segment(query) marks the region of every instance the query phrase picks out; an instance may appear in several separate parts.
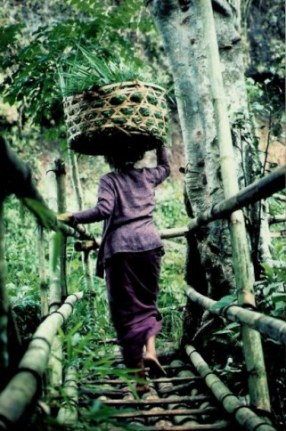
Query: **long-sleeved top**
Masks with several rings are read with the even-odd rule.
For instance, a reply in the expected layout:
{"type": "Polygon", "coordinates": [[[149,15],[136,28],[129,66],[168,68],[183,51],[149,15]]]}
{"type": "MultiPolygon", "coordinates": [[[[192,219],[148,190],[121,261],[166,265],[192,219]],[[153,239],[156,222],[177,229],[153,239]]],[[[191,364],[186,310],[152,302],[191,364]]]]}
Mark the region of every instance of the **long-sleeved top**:
{"type": "Polygon", "coordinates": [[[99,184],[97,205],[93,208],[73,213],[73,223],[90,223],[105,220],[101,248],[98,256],[97,275],[102,276],[102,269],[98,267],[105,261],[114,254],[120,252],[135,252],[151,250],[162,246],[161,238],[154,224],[152,215],[155,205],[155,187],[165,180],[170,173],[170,168],[166,151],[163,147],[157,150],[157,166],[153,168],[144,168],[140,169],[134,168],[121,172],[111,172],[101,177],[99,184]]]}

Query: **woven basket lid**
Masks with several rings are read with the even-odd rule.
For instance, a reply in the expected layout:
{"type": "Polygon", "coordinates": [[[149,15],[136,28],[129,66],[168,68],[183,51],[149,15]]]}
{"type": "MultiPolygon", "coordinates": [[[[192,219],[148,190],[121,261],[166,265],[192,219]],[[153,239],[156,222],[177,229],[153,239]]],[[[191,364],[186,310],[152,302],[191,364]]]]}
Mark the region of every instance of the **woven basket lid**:
{"type": "Polygon", "coordinates": [[[156,148],[166,141],[167,133],[167,108],[164,89],[157,85],[136,81],[109,85],[101,87],[95,90],[86,91],[80,94],[69,96],[64,99],[64,108],[68,139],[71,149],[80,153],[94,155],[103,155],[115,148],[124,150],[126,146],[136,145],[145,151],[156,148]]]}

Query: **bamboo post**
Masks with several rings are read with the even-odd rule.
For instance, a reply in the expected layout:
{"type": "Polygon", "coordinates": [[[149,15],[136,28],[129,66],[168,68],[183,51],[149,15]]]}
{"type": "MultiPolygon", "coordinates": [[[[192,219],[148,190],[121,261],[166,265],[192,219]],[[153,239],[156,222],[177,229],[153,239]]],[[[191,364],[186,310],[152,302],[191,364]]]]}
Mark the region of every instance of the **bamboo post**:
{"type": "Polygon", "coordinates": [[[70,316],[77,301],[81,299],[83,294],[79,292],[68,297],[63,305],[55,312],[50,315],[41,323],[33,336],[28,348],[19,364],[16,373],[4,389],[0,394],[0,418],[4,418],[5,422],[0,419],[0,430],[8,430],[8,424],[14,424],[18,422],[34,400],[40,394],[42,379],[47,366],[50,350],[54,338],[60,328],[70,316]]]}
{"type": "MultiPolygon", "coordinates": [[[[199,0],[202,16],[202,26],[205,32],[206,50],[209,63],[208,69],[213,97],[214,112],[218,138],[220,157],[221,170],[225,195],[226,199],[238,193],[239,188],[237,179],[235,174],[236,170],[234,155],[223,82],[214,20],[211,0],[199,0]]],[[[232,243],[233,257],[233,261],[238,297],[238,304],[246,306],[255,306],[255,302],[253,290],[254,280],[254,273],[251,261],[243,213],[239,210],[231,214],[230,219],[230,230],[232,243]]],[[[270,402],[264,360],[261,342],[260,334],[256,331],[242,325],[242,336],[245,361],[248,374],[248,380],[251,403],[258,409],[270,412],[270,402]]]]}
{"type": "Polygon", "coordinates": [[[204,378],[205,382],[219,402],[223,405],[223,407],[229,414],[233,415],[242,428],[248,431],[254,431],[259,429],[259,431],[276,431],[274,427],[269,422],[269,421],[256,415],[250,408],[242,404],[242,403],[224,384],[212,371],[204,360],[199,354],[193,346],[189,345],[186,348],[186,352],[195,367],[202,377],[204,378]]]}
{"type": "MultiPolygon", "coordinates": [[[[53,232],[50,234],[49,249],[49,313],[56,312],[61,305],[62,301],[62,295],[60,265],[60,254],[62,250],[62,246],[63,236],[61,232],[53,232]]],[[[57,334],[53,339],[48,366],[48,373],[47,375],[49,383],[52,389],[50,394],[55,397],[58,395],[58,391],[62,384],[63,371],[62,367],[63,353],[62,342],[57,334]]],[[[55,175],[57,166],[54,164],[47,174],[48,186],[48,197],[49,205],[53,210],[57,210],[58,206],[58,196],[56,176],[55,175]]]]}
{"type": "Polygon", "coordinates": [[[7,335],[8,319],[8,301],[7,294],[5,286],[5,269],[4,246],[4,232],[3,209],[3,201],[0,200],[0,390],[4,383],[7,375],[7,371],[9,359],[8,350],[8,339],[7,335]]]}
{"type": "Polygon", "coordinates": [[[93,281],[91,276],[90,261],[89,256],[90,250],[86,251],[83,251],[84,274],[85,284],[85,288],[87,296],[88,304],[88,309],[91,328],[95,326],[95,317],[96,319],[95,313],[96,309],[95,304],[95,299],[96,295],[92,287],[93,285],[93,281]]]}
{"type": "Polygon", "coordinates": [[[63,390],[64,402],[62,406],[59,410],[57,417],[57,421],[61,424],[68,425],[74,425],[77,423],[78,415],[78,403],[79,399],[78,396],[77,373],[75,367],[68,367],[66,374],[65,381],[63,390]]]}
{"type": "MultiPolygon", "coordinates": [[[[93,276],[90,266],[90,255],[88,250],[82,250],[82,262],[84,274],[86,293],[87,291],[89,312],[92,325],[94,325],[95,321],[95,304],[94,300],[95,294],[93,287],[94,283],[93,276]]],[[[78,167],[77,160],[74,153],[69,149],[69,154],[72,173],[72,181],[78,208],[79,211],[83,209],[83,194],[80,180],[78,167]]]]}
{"type": "MultiPolygon", "coordinates": [[[[57,189],[57,209],[59,213],[63,213],[67,211],[66,204],[66,188],[65,184],[66,172],[64,160],[58,159],[55,162],[55,170],[57,189]]],[[[62,301],[66,298],[68,293],[67,288],[67,270],[66,251],[67,241],[66,236],[62,236],[60,246],[60,275],[61,295],[62,301]]]]}
{"type": "Polygon", "coordinates": [[[83,207],[83,195],[80,181],[79,177],[78,166],[76,158],[74,153],[69,149],[69,158],[71,167],[72,175],[72,179],[73,187],[75,191],[75,194],[78,208],[80,211],[83,207]]]}
{"type": "Polygon", "coordinates": [[[44,239],[44,232],[42,226],[38,226],[38,242],[37,240],[38,248],[39,270],[40,291],[41,303],[41,317],[43,318],[47,316],[49,312],[49,301],[48,292],[49,294],[48,286],[46,270],[45,248],[44,239]]]}

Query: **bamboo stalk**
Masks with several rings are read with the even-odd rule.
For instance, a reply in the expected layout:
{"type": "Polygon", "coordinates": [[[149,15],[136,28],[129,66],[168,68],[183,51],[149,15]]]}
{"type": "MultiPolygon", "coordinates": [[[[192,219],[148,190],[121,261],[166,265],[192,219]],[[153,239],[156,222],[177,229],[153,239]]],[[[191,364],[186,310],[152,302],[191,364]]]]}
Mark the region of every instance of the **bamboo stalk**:
{"type": "MultiPolygon", "coordinates": [[[[168,377],[170,378],[165,377],[153,379],[152,380],[153,383],[177,382],[196,381],[201,380],[201,376],[185,377],[178,377],[174,376],[176,377],[168,377]]],[[[92,384],[105,385],[103,384],[116,385],[121,385],[126,383],[126,381],[122,379],[106,379],[98,380],[100,379],[96,380],[89,380],[88,383],[92,384]]],[[[132,382],[130,379],[127,381],[132,382]]]]}
{"type": "Polygon", "coordinates": [[[64,223],[58,221],[55,213],[51,210],[44,204],[36,199],[26,197],[21,199],[23,203],[37,219],[40,224],[45,228],[50,229],[54,231],[61,231],[64,235],[73,237],[79,239],[90,240],[94,240],[93,236],[87,232],[85,228],[81,226],[75,226],[71,227],[64,223]]]}
{"type": "Polygon", "coordinates": [[[46,271],[45,247],[44,240],[44,234],[42,226],[38,226],[38,240],[37,242],[38,246],[39,272],[40,289],[41,307],[41,316],[42,318],[47,316],[49,311],[48,298],[48,285],[46,271]]]}
{"type": "Polygon", "coordinates": [[[273,197],[278,200],[283,201],[281,202],[286,202],[286,197],[285,195],[275,194],[273,197]]]}
{"type": "Polygon", "coordinates": [[[157,417],[168,416],[177,416],[198,415],[202,415],[217,412],[217,408],[213,407],[208,407],[210,408],[203,409],[199,408],[189,409],[178,409],[158,411],[140,411],[124,412],[112,415],[112,418],[122,419],[122,418],[145,417],[154,417],[159,416],[157,417]]]}
{"type": "Polygon", "coordinates": [[[186,292],[189,299],[198,304],[212,313],[223,316],[232,321],[235,321],[246,325],[283,344],[286,344],[286,322],[282,320],[268,316],[258,312],[246,309],[236,305],[221,306],[220,308],[214,306],[219,302],[211,299],[201,294],[191,287],[188,287],[186,292]]]}
{"type": "Polygon", "coordinates": [[[286,217],[283,215],[276,215],[278,216],[273,216],[268,219],[269,224],[281,223],[285,223],[286,221],[286,217]]]}
{"type": "MultiPolygon", "coordinates": [[[[233,147],[222,76],[220,60],[211,0],[199,0],[203,23],[204,37],[207,42],[206,49],[209,65],[209,76],[213,98],[214,112],[219,146],[221,170],[224,190],[226,199],[230,198],[238,193],[239,189],[237,179],[235,174],[236,170],[233,147]]],[[[255,302],[253,289],[254,281],[254,273],[250,255],[244,217],[241,210],[237,210],[230,215],[230,228],[233,256],[233,262],[237,289],[238,303],[255,306],[255,302]]],[[[252,329],[242,325],[242,335],[244,354],[246,366],[248,373],[248,379],[249,391],[252,404],[258,409],[270,412],[270,402],[260,334],[252,329]]]]}
{"type": "Polygon", "coordinates": [[[160,232],[162,238],[166,239],[168,238],[184,236],[186,233],[215,220],[228,217],[231,213],[248,205],[271,196],[275,191],[282,190],[285,186],[286,166],[281,166],[266,176],[252,183],[237,193],[235,193],[230,197],[216,204],[210,209],[197,218],[191,220],[188,226],[179,228],[167,229],[160,232]]]}
{"type": "Polygon", "coordinates": [[[203,378],[204,378],[205,382],[216,398],[223,406],[224,409],[230,414],[234,416],[236,420],[242,427],[244,429],[248,431],[254,431],[259,429],[259,431],[275,431],[275,428],[265,419],[258,416],[248,407],[242,404],[240,401],[224,384],[212,371],[204,360],[199,354],[193,346],[189,345],[186,348],[186,352],[194,366],[203,378]]]}
{"type": "Polygon", "coordinates": [[[3,203],[0,199],[0,378],[0,390],[5,382],[9,360],[8,349],[8,339],[7,335],[8,319],[8,299],[6,290],[5,285],[5,269],[4,246],[4,231],[3,208],[3,203]]]}
{"type": "MultiPolygon", "coordinates": [[[[57,209],[59,213],[65,213],[67,209],[66,202],[66,188],[65,184],[66,172],[64,160],[58,159],[55,162],[55,170],[57,189],[57,209]]],[[[67,268],[66,251],[67,241],[66,236],[62,236],[60,244],[60,275],[61,295],[62,299],[66,298],[68,293],[67,284],[67,268]]]]}
{"type": "Polygon", "coordinates": [[[60,424],[64,424],[71,425],[76,424],[78,417],[78,408],[77,410],[78,402],[77,377],[77,373],[75,367],[69,367],[66,373],[64,388],[63,389],[64,403],[60,409],[57,416],[57,420],[60,424]]]}
{"type": "MultiPolygon", "coordinates": [[[[62,305],[62,283],[61,276],[65,275],[61,269],[63,246],[63,236],[61,232],[53,232],[50,234],[49,253],[49,312],[51,313],[56,311],[62,305]]],[[[52,398],[58,396],[58,391],[62,384],[63,371],[62,367],[63,351],[62,343],[58,335],[56,335],[53,340],[51,346],[51,352],[48,363],[47,370],[47,377],[49,384],[52,398]]],[[[59,201],[63,186],[62,183],[62,178],[58,178],[57,168],[62,169],[62,165],[58,162],[56,160],[47,173],[47,186],[49,207],[56,211],[57,211],[61,205],[59,201]]]]}
{"type": "MultiPolygon", "coordinates": [[[[163,427],[154,425],[152,426],[144,426],[144,431],[203,431],[220,430],[225,429],[229,430],[230,423],[227,421],[218,421],[218,422],[211,424],[185,425],[176,425],[168,426],[164,425],[163,427]]],[[[114,431],[117,429],[115,427],[114,431]]],[[[119,428],[118,431],[120,431],[119,428]]]]}
{"type": "Polygon", "coordinates": [[[276,238],[282,237],[286,237],[286,230],[279,230],[281,231],[271,232],[271,237],[276,238]]]}
{"type": "Polygon", "coordinates": [[[103,403],[107,405],[114,406],[135,406],[162,405],[167,404],[190,403],[195,403],[201,401],[205,401],[210,399],[210,397],[206,395],[199,395],[197,396],[177,396],[173,398],[172,397],[166,398],[151,399],[129,400],[104,400],[103,403]]]}
{"type": "Polygon", "coordinates": [[[79,210],[82,210],[83,206],[83,195],[81,185],[79,178],[78,166],[76,158],[74,153],[69,149],[69,158],[71,167],[72,175],[72,179],[73,187],[75,191],[76,201],[77,199],[77,205],[79,210]]]}
{"type": "MultiPolygon", "coordinates": [[[[29,344],[28,348],[19,364],[18,369],[15,375],[10,381],[0,395],[0,417],[4,417],[7,422],[13,424],[17,422],[31,404],[40,389],[40,383],[47,366],[50,351],[50,347],[56,334],[59,329],[71,314],[75,303],[82,298],[83,294],[79,292],[68,297],[63,305],[54,313],[48,316],[39,326],[29,344]]],[[[6,430],[6,427],[2,427],[0,423],[0,430],[6,430]]]]}
{"type": "MultiPolygon", "coordinates": [[[[89,246],[85,247],[85,245],[81,246],[78,244],[74,246],[77,251],[83,251],[82,256],[82,262],[84,275],[85,285],[86,293],[87,291],[88,303],[89,317],[91,321],[91,325],[95,327],[95,293],[93,289],[93,275],[90,266],[89,252],[93,249],[97,249],[99,245],[96,239],[91,240],[93,241],[89,241],[89,246]]],[[[74,153],[69,149],[69,155],[72,172],[72,181],[75,194],[77,202],[78,210],[83,210],[83,196],[78,167],[77,160],[74,153]]]]}

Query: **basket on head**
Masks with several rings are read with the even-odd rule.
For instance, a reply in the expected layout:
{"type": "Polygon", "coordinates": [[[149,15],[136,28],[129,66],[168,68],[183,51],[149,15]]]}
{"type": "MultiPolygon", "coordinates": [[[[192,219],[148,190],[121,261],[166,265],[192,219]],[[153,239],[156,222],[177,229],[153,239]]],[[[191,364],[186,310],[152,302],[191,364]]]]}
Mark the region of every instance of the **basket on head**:
{"type": "Polygon", "coordinates": [[[94,90],[89,90],[82,93],[66,97],[64,101],[64,108],[68,139],[71,149],[80,153],[92,155],[105,155],[113,146],[118,150],[127,146],[137,145],[145,151],[156,148],[165,142],[167,133],[167,108],[164,89],[156,85],[135,81],[107,85],[94,90]]]}

